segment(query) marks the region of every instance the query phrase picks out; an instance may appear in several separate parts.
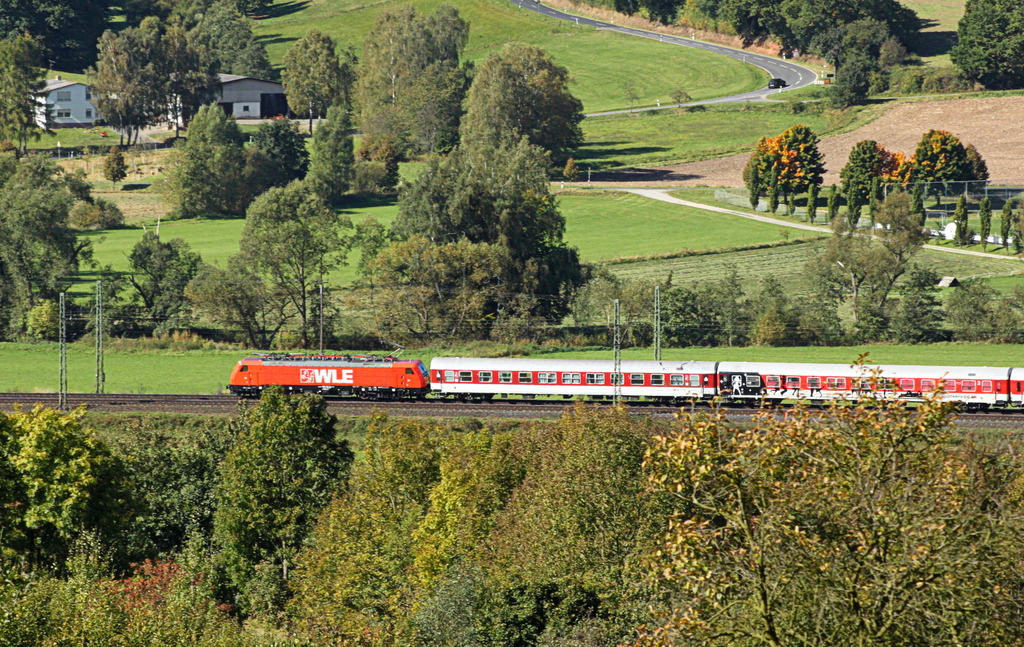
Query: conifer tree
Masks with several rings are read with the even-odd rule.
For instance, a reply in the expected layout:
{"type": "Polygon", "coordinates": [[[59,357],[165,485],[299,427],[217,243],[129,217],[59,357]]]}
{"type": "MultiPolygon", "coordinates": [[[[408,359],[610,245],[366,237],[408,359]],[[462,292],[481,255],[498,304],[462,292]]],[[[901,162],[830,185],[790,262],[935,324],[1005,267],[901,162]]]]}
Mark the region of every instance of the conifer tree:
{"type": "Polygon", "coordinates": [[[1001,222],[1000,233],[1002,240],[1002,245],[1004,249],[1009,249],[1009,238],[1011,233],[1011,229],[1013,217],[1009,199],[1004,204],[1001,213],[1001,222]]]}
{"type": "Polygon", "coordinates": [[[776,214],[779,206],[779,189],[778,176],[777,174],[773,174],[770,181],[768,192],[768,206],[769,210],[772,214],[776,214]]]}
{"type": "Polygon", "coordinates": [[[961,194],[957,201],[954,214],[954,220],[956,224],[956,229],[955,238],[958,246],[964,246],[970,243],[970,234],[968,224],[968,214],[965,194],[961,194]]]}
{"type": "Polygon", "coordinates": [[[836,185],[831,185],[827,201],[828,218],[830,222],[833,222],[838,215],[839,211],[839,197],[836,185]]]}
{"type": "Polygon", "coordinates": [[[342,106],[332,106],[327,113],[327,119],[316,129],[312,138],[309,169],[306,179],[316,192],[329,201],[335,201],[347,191],[351,181],[354,163],[353,144],[350,132],[351,126],[348,110],[342,106]]]}
{"type": "Polygon", "coordinates": [[[819,184],[811,184],[809,188],[807,202],[807,214],[809,222],[813,223],[815,220],[817,212],[817,204],[820,188],[819,184]]]}
{"type": "Polygon", "coordinates": [[[924,184],[920,182],[915,182],[912,192],[912,204],[911,208],[912,212],[919,215],[920,221],[922,226],[926,223],[926,213],[924,203],[924,184]]]}
{"type": "Polygon", "coordinates": [[[748,190],[749,200],[752,208],[756,210],[760,199],[761,181],[759,169],[756,164],[748,164],[749,170],[746,180],[746,185],[748,190]]]}
{"type": "Polygon", "coordinates": [[[983,250],[987,251],[987,246],[988,238],[991,232],[991,199],[987,196],[981,200],[979,207],[980,231],[981,242],[983,246],[983,250]]]}
{"type": "Polygon", "coordinates": [[[108,181],[116,183],[124,179],[127,175],[127,169],[124,157],[119,147],[113,146],[110,150],[104,161],[104,176],[108,181]]]}

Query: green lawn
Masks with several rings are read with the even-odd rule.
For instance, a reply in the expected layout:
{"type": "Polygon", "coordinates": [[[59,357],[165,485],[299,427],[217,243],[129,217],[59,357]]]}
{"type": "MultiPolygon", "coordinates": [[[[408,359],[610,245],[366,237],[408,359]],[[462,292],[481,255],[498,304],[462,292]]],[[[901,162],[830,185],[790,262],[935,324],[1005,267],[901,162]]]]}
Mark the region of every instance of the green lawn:
{"type": "Polygon", "coordinates": [[[678,114],[674,111],[651,111],[643,113],[587,118],[582,125],[585,141],[576,158],[581,167],[607,168],[625,166],[656,166],[670,163],[695,161],[751,151],[761,136],[775,136],[793,125],[804,124],[821,136],[845,128],[874,112],[856,110],[835,122],[826,115],[809,112],[792,115],[781,106],[714,106],[703,112],[678,114]]]}
{"type": "Polygon", "coordinates": [[[56,149],[59,142],[66,156],[69,152],[68,149],[89,146],[99,146],[107,148],[119,143],[119,135],[110,128],[63,128],[53,130],[49,133],[43,133],[39,140],[31,140],[28,144],[28,149],[56,149]],[[103,138],[101,132],[106,132],[108,136],[103,138]]]}
{"type": "MultiPolygon", "coordinates": [[[[455,0],[450,2],[471,25],[469,42],[465,52],[465,59],[478,62],[507,42],[515,40],[525,41],[547,49],[558,63],[568,68],[575,81],[571,89],[583,102],[588,112],[630,107],[630,101],[623,82],[635,81],[636,105],[654,105],[657,100],[667,101],[672,91],[682,86],[693,98],[710,98],[748,91],[765,84],[767,76],[758,68],[721,56],[624,35],[580,27],[520,9],[503,0],[455,0]]],[[[277,3],[269,12],[270,17],[257,21],[256,33],[266,43],[272,63],[279,66],[289,47],[309,29],[315,28],[327,33],[343,46],[353,46],[361,52],[363,38],[371,29],[376,18],[384,9],[410,3],[397,0],[383,0],[368,4],[351,0],[310,0],[306,2],[277,3]]],[[[435,0],[414,0],[410,2],[422,12],[432,12],[441,3],[435,0]]]]}
{"type": "Polygon", "coordinates": [[[919,17],[925,21],[925,28],[922,35],[921,56],[930,65],[950,65],[948,51],[955,45],[958,23],[964,12],[965,0],[903,0],[903,4],[916,11],[919,17]]]}
{"type": "MultiPolygon", "coordinates": [[[[245,221],[243,217],[226,219],[165,220],[160,223],[160,235],[163,239],[182,238],[188,242],[194,252],[198,252],[206,263],[225,265],[228,257],[238,252],[238,244],[245,221]]],[[[84,233],[83,236],[94,241],[94,257],[101,269],[109,265],[114,271],[126,271],[128,267],[128,257],[132,248],[142,237],[146,231],[155,231],[155,224],[151,223],[123,229],[84,233]]],[[[393,198],[363,198],[340,210],[356,224],[368,215],[372,216],[387,226],[397,214],[397,201],[393,198]]],[[[354,264],[358,261],[358,251],[349,255],[349,265],[332,273],[329,280],[339,285],[350,283],[355,276],[354,264]]],[[[96,272],[82,272],[82,279],[95,281],[96,272]]]]}
{"type": "MultiPolygon", "coordinates": [[[[934,365],[1024,366],[1024,346],[956,343],[942,343],[929,345],[880,345],[845,347],[749,348],[704,348],[664,349],[663,358],[669,360],[759,361],[851,363],[862,353],[868,353],[871,362],[934,365]]],[[[243,350],[169,350],[138,352],[110,350],[105,355],[106,391],[112,393],[196,393],[203,394],[223,392],[234,364],[248,353],[243,350]]],[[[55,392],[58,380],[58,346],[52,343],[34,344],[0,343],[0,366],[13,367],[0,373],[0,392],[55,392]]],[[[92,392],[95,382],[93,346],[84,343],[70,345],[68,355],[68,382],[70,392],[92,392]]],[[[591,350],[553,351],[534,347],[528,356],[562,359],[612,359],[612,350],[591,350]]],[[[494,345],[482,345],[475,354],[473,347],[452,349],[430,348],[407,352],[404,356],[428,360],[432,357],[446,355],[493,355],[494,345]]],[[[625,349],[622,358],[629,360],[652,359],[650,349],[625,349]]]]}
{"type": "Polygon", "coordinates": [[[683,207],[620,192],[596,192],[590,195],[578,194],[560,196],[559,204],[567,222],[565,241],[578,247],[584,261],[598,261],[618,258],[771,242],[782,238],[781,228],[736,217],[683,207]]]}

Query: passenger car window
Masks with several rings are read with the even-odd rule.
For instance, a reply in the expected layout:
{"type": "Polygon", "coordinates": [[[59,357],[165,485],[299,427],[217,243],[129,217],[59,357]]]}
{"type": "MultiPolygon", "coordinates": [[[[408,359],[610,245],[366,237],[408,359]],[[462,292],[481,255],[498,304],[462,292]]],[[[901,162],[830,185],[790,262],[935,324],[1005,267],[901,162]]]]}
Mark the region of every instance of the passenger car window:
{"type": "Polygon", "coordinates": [[[586,380],[588,385],[603,385],[605,382],[605,375],[602,373],[586,373],[586,380]]]}
{"type": "Polygon", "coordinates": [[[645,385],[645,376],[642,374],[630,374],[630,385],[645,385]]]}
{"type": "Polygon", "coordinates": [[[491,371],[479,371],[478,374],[478,380],[482,383],[488,383],[492,382],[493,374],[491,371]]]}
{"type": "Polygon", "coordinates": [[[533,374],[530,372],[520,372],[518,375],[518,381],[521,383],[532,383],[533,379],[533,374]]]}
{"type": "Polygon", "coordinates": [[[512,372],[499,372],[499,382],[504,383],[512,383],[512,372]]]}
{"type": "Polygon", "coordinates": [[[660,386],[665,384],[665,376],[661,374],[652,374],[650,380],[652,385],[656,386],[660,386]]]}

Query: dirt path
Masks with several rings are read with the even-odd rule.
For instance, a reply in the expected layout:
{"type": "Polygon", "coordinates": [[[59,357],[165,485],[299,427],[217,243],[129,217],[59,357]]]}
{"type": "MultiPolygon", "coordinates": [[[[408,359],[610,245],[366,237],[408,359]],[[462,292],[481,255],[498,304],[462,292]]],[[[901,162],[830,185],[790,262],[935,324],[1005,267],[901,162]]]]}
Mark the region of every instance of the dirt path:
{"type": "MultiPolygon", "coordinates": [[[[899,104],[871,123],[845,134],[825,138],[820,146],[826,161],[825,184],[839,183],[839,171],[845,164],[851,149],[859,141],[873,139],[889,149],[912,154],[923,133],[930,129],[948,129],[966,143],[973,143],[987,162],[992,180],[1024,180],[1024,97],[1001,97],[997,98],[946,100],[899,104]]],[[[593,174],[593,181],[606,185],[629,186],[742,186],[742,170],[750,155],[743,154],[716,159],[649,169],[593,174]]]]}

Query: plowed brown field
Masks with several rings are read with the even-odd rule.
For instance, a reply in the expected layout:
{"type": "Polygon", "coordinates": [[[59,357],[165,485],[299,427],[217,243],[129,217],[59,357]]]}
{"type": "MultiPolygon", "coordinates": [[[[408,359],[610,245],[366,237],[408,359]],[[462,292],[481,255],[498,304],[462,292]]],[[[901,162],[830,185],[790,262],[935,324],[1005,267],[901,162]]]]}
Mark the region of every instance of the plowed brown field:
{"type": "MultiPolygon", "coordinates": [[[[923,133],[931,129],[949,130],[966,143],[973,143],[987,162],[992,180],[1024,180],[1024,97],[946,100],[901,104],[895,106],[873,122],[848,133],[822,139],[820,149],[825,156],[827,171],[825,185],[839,182],[839,171],[846,163],[850,150],[859,141],[873,139],[889,149],[912,153],[923,133]]],[[[742,186],[742,170],[749,156],[745,154],[652,169],[595,174],[594,181],[610,184],[632,184],[672,186],[742,186]]]]}

